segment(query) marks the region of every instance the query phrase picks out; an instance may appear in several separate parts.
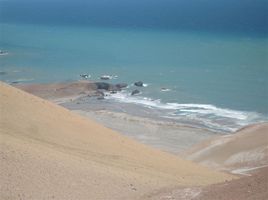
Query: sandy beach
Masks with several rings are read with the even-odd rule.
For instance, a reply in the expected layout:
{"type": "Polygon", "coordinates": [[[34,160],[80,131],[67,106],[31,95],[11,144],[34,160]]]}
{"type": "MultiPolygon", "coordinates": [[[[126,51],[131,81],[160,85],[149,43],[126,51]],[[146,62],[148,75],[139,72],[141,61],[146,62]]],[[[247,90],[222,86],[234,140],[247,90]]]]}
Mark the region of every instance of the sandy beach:
{"type": "MultiPolygon", "coordinates": [[[[267,123],[244,128],[234,135],[227,136],[221,136],[205,130],[175,125],[114,112],[102,111],[87,111],[75,110],[71,111],[54,103],[75,102],[76,94],[85,95],[83,91],[66,88],[70,92],[67,96],[65,91],[52,89],[55,93],[51,95],[51,90],[44,86],[41,87],[50,101],[37,97],[1,82],[1,121],[1,199],[10,199],[110,199],[114,200],[121,199],[183,199],[249,199],[264,200],[267,195],[266,189],[267,181],[267,133],[267,123]],[[248,154],[259,157],[258,163],[255,158],[237,164],[238,159],[233,159],[237,154],[248,159],[248,154]],[[240,173],[231,173],[246,167],[251,168],[246,174],[240,173]],[[250,188],[250,195],[243,195],[248,188],[250,188]],[[214,164],[203,166],[207,163],[217,163],[217,168],[214,164]],[[223,138],[227,138],[226,142],[219,143],[223,138]],[[157,134],[158,139],[154,140],[154,134],[157,134]],[[184,159],[177,155],[176,154],[184,155],[184,159]],[[226,194],[221,197],[220,193],[226,194]]],[[[19,86],[25,90],[43,97],[44,93],[40,91],[40,87],[34,86],[35,92],[32,86],[19,86]]]]}

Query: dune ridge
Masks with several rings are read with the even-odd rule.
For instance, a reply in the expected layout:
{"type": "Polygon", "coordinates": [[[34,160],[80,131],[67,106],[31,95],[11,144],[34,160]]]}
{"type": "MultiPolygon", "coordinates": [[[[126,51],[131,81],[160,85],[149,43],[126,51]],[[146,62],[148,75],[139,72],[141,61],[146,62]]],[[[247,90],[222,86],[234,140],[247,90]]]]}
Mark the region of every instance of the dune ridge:
{"type": "Polygon", "coordinates": [[[216,137],[203,142],[199,144],[188,150],[184,153],[184,157],[188,159],[212,168],[229,171],[236,174],[247,175],[259,168],[268,167],[268,123],[261,123],[252,125],[245,127],[238,131],[234,134],[225,136],[216,137]]]}
{"type": "Polygon", "coordinates": [[[27,199],[50,198],[48,197],[70,199],[74,198],[83,199],[93,195],[97,199],[123,199],[127,197],[131,199],[140,197],[150,192],[166,187],[174,187],[180,185],[206,185],[232,179],[236,177],[227,174],[209,170],[189,161],[185,161],[173,155],[148,147],[119,134],[94,122],[73,113],[64,108],[0,82],[0,106],[1,116],[0,121],[2,166],[1,171],[1,193],[7,200],[15,195],[28,195],[27,199]]]}

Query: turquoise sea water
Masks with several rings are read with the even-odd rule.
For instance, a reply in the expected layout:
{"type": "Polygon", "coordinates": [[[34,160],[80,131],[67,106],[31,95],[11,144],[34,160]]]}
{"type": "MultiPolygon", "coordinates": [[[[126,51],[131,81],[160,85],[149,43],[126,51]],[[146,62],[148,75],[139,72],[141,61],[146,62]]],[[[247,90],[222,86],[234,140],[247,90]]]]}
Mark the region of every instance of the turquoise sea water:
{"type": "Polygon", "coordinates": [[[55,82],[75,80],[79,80],[79,73],[91,73],[91,80],[98,80],[99,76],[104,74],[117,75],[117,79],[110,82],[125,82],[129,84],[141,80],[149,86],[141,89],[142,93],[140,96],[132,97],[128,94],[135,88],[131,86],[121,93],[108,97],[112,101],[127,103],[163,110],[163,116],[179,120],[185,117],[190,120],[201,120],[209,127],[231,131],[253,122],[266,121],[268,114],[268,94],[267,37],[251,37],[243,35],[217,34],[191,31],[139,29],[84,26],[62,26],[10,23],[1,23],[0,49],[8,50],[8,55],[0,57],[0,71],[7,73],[0,75],[0,79],[10,83],[15,81],[28,83],[33,82],[55,82]],[[169,91],[164,92],[160,89],[166,87],[169,91]]]}

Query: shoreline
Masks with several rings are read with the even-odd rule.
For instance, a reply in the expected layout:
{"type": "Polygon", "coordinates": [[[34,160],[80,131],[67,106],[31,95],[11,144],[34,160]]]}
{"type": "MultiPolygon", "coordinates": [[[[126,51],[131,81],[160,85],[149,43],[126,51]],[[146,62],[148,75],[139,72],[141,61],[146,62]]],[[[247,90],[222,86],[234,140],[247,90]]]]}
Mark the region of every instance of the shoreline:
{"type": "Polygon", "coordinates": [[[72,111],[95,121],[101,124],[106,127],[116,131],[120,133],[136,140],[142,143],[153,147],[173,154],[180,155],[184,151],[196,144],[206,140],[212,137],[219,136],[219,134],[214,132],[209,131],[205,129],[195,128],[188,126],[179,125],[171,122],[167,122],[159,121],[147,118],[138,117],[124,113],[114,112],[102,110],[103,111],[92,111],[72,110],[72,111]]]}
{"type": "MultiPolygon", "coordinates": [[[[167,152],[143,144],[134,140],[128,136],[103,126],[103,121],[109,122],[116,126],[115,121],[130,129],[134,129],[135,133],[147,132],[143,126],[148,125],[155,135],[156,126],[163,127],[164,139],[170,133],[167,127],[177,129],[176,138],[180,132],[189,139],[196,138],[196,134],[189,135],[192,128],[163,123],[149,119],[140,118],[125,114],[106,111],[94,111],[90,112],[72,111],[56,104],[1,83],[2,95],[1,95],[3,118],[2,136],[3,140],[1,151],[4,161],[2,170],[4,187],[0,191],[8,197],[14,196],[14,188],[18,188],[15,192],[16,196],[21,195],[26,198],[33,199],[43,198],[44,194],[57,199],[68,198],[87,197],[91,196],[100,198],[131,199],[146,199],[150,200],[169,199],[193,200],[210,199],[227,199],[234,194],[239,197],[249,190],[253,191],[252,196],[268,196],[264,185],[267,184],[267,137],[268,123],[246,127],[234,135],[216,136],[210,136],[210,140],[199,142],[195,148],[187,148],[189,152],[188,158],[181,155],[173,155],[167,152]],[[210,165],[206,167],[203,162],[207,164],[220,161],[220,168],[226,167],[226,161],[233,166],[232,171],[217,169],[210,165]],[[40,195],[40,190],[32,190],[37,184],[44,193],[40,195]],[[52,184],[60,181],[73,184],[52,184]],[[237,175],[232,172],[244,172],[246,168],[246,174],[241,173],[237,175]],[[216,198],[214,191],[220,191],[216,198]],[[221,198],[221,194],[226,194],[226,198],[221,198]],[[256,163],[256,154],[260,162],[256,163]],[[241,164],[241,157],[246,159],[241,164]],[[96,116],[102,121],[95,120],[96,116]],[[23,177],[16,181],[18,176],[23,177]],[[108,192],[103,194],[103,189],[108,192]],[[184,134],[181,129],[185,129],[184,134]]],[[[180,146],[184,142],[180,140],[175,143],[180,146]]],[[[195,129],[199,135],[203,135],[199,129],[195,129]]]]}
{"type": "Polygon", "coordinates": [[[7,199],[21,198],[26,199],[85,199],[92,197],[99,199],[143,199],[153,192],[166,188],[200,186],[223,182],[229,180],[237,179],[237,177],[227,173],[214,171],[171,154],[149,147],[116,132],[58,105],[7,85],[1,83],[1,111],[2,115],[1,122],[1,153],[3,161],[3,166],[0,171],[2,187],[0,193],[7,199]]]}
{"type": "Polygon", "coordinates": [[[98,100],[97,98],[103,95],[95,88],[94,82],[83,81],[73,83],[41,84],[17,85],[15,86],[30,93],[50,101],[66,108],[72,111],[95,121],[107,127],[142,143],[153,147],[176,155],[180,154],[192,146],[213,137],[221,135],[222,133],[214,131],[205,128],[191,126],[191,124],[182,124],[170,119],[165,119],[153,116],[152,110],[147,110],[134,104],[129,104],[123,105],[119,103],[106,102],[103,100],[98,100]],[[85,83],[89,84],[90,86],[85,87],[85,83]],[[84,99],[90,102],[83,103],[84,99]],[[134,111],[130,115],[129,110],[134,111]],[[140,112],[144,112],[141,116],[140,112]]]}
{"type": "MultiPolygon", "coordinates": [[[[105,127],[110,128],[127,136],[145,144],[175,154],[179,154],[193,146],[208,139],[222,135],[234,133],[229,133],[212,130],[204,126],[196,126],[190,121],[186,121],[183,123],[172,119],[160,117],[162,110],[151,108],[143,107],[134,103],[127,103],[117,102],[105,99],[105,95],[114,91],[107,88],[116,88],[105,84],[107,90],[99,89],[95,82],[91,81],[78,81],[78,82],[47,84],[39,84],[17,85],[15,86],[21,89],[45,99],[49,100],[68,109],[81,115],[94,120],[104,125],[105,127]]],[[[121,91],[120,87],[117,92],[121,91]]]]}

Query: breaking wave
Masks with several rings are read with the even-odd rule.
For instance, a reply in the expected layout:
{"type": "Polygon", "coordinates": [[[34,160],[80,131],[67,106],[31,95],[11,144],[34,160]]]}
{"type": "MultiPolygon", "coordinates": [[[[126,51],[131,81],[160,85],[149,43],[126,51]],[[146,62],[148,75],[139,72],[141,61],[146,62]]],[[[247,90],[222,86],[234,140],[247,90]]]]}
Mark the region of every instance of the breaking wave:
{"type": "Polygon", "coordinates": [[[167,119],[171,119],[181,123],[191,124],[191,125],[210,129],[214,131],[218,131],[226,133],[234,132],[239,129],[243,127],[254,123],[267,121],[268,118],[260,113],[254,112],[241,111],[224,108],[220,108],[214,105],[206,104],[197,104],[189,103],[191,104],[169,103],[164,103],[159,99],[155,100],[150,98],[139,96],[131,96],[127,91],[123,91],[123,92],[115,94],[109,95],[105,98],[107,99],[123,103],[129,103],[139,105],[150,109],[157,109],[161,110],[161,117],[167,119]]]}

